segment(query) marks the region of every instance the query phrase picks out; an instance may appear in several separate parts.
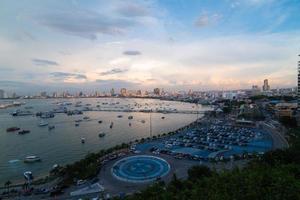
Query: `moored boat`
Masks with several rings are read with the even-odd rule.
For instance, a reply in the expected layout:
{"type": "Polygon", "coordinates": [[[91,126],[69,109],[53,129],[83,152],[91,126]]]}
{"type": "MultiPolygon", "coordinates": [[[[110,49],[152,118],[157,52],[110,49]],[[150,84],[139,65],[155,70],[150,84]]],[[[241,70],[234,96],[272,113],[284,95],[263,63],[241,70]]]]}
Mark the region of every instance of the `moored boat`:
{"type": "Polygon", "coordinates": [[[100,137],[100,138],[105,136],[106,134],[102,132],[97,135],[100,137]]]}
{"type": "Polygon", "coordinates": [[[9,127],[11,128],[7,128],[6,131],[7,132],[14,132],[20,130],[20,128],[18,127],[9,127]]]}
{"type": "Polygon", "coordinates": [[[23,131],[19,131],[18,134],[22,135],[30,133],[30,130],[21,130],[23,131]]]}
{"type": "Polygon", "coordinates": [[[41,127],[48,126],[48,122],[42,121],[40,121],[39,126],[41,127]]]}
{"type": "Polygon", "coordinates": [[[35,155],[31,156],[27,156],[24,160],[25,163],[32,163],[41,161],[41,158],[37,156],[33,156],[35,155]]]}

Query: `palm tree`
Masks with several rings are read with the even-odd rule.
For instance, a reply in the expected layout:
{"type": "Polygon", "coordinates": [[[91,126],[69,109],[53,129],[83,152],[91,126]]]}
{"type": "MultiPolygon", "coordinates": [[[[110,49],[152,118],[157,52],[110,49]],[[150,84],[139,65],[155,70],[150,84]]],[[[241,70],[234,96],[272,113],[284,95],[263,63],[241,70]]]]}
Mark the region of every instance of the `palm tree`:
{"type": "Polygon", "coordinates": [[[7,189],[7,193],[9,194],[9,188],[11,184],[11,181],[7,180],[9,181],[6,181],[4,185],[7,189]]]}

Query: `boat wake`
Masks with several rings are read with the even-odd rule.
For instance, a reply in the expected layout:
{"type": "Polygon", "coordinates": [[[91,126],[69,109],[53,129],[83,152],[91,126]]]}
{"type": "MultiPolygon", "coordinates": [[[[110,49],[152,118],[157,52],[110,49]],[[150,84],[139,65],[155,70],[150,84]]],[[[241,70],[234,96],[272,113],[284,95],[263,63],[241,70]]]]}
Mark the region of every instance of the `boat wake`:
{"type": "Polygon", "coordinates": [[[16,163],[21,161],[18,159],[14,159],[7,162],[12,163],[16,163]]]}

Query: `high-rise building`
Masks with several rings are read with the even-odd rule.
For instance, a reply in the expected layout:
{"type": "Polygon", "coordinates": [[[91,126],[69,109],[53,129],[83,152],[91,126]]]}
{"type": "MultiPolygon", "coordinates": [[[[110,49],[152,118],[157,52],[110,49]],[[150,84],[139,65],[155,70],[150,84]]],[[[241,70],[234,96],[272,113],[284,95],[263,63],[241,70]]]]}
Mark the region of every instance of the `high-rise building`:
{"type": "Polygon", "coordinates": [[[44,91],[40,93],[40,96],[43,97],[47,97],[47,92],[44,91]]]}
{"type": "Polygon", "coordinates": [[[297,87],[298,85],[297,92],[297,98],[298,102],[297,100],[298,106],[298,110],[300,110],[300,61],[298,61],[298,83],[297,87]]]}
{"type": "Polygon", "coordinates": [[[110,91],[111,96],[115,96],[115,92],[113,87],[110,91]]]}
{"type": "Polygon", "coordinates": [[[155,95],[160,95],[160,89],[158,88],[154,88],[153,92],[154,92],[155,95]]]}
{"type": "Polygon", "coordinates": [[[0,90],[0,99],[3,99],[4,97],[4,90],[0,90]]]}
{"type": "Polygon", "coordinates": [[[270,85],[268,83],[268,79],[265,79],[264,81],[263,88],[262,86],[263,91],[269,91],[270,89],[270,85]]]}
{"type": "Polygon", "coordinates": [[[137,96],[141,96],[142,95],[142,91],[141,90],[137,90],[136,94],[137,96]]]}
{"type": "Polygon", "coordinates": [[[121,88],[120,93],[122,97],[123,95],[123,97],[127,95],[127,93],[126,88],[121,88]]]}

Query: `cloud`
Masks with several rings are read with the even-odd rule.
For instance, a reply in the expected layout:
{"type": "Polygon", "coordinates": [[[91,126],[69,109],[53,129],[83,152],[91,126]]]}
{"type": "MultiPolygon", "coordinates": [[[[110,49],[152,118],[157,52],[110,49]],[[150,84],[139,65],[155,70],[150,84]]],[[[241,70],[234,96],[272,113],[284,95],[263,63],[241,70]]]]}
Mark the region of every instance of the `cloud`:
{"type": "Polygon", "coordinates": [[[87,78],[87,76],[83,74],[72,73],[62,72],[53,72],[49,74],[57,80],[73,79],[82,80],[86,80],[87,78]]]}
{"type": "Polygon", "coordinates": [[[124,51],[123,54],[126,55],[133,56],[137,55],[141,55],[141,52],[140,51],[132,50],[126,50],[128,51],[124,51]]]}
{"type": "Polygon", "coordinates": [[[103,76],[116,74],[123,73],[124,73],[128,71],[128,69],[115,68],[104,72],[99,73],[99,75],[103,76]]]}
{"type": "Polygon", "coordinates": [[[200,28],[215,24],[216,23],[223,17],[219,14],[215,14],[217,13],[210,15],[207,13],[203,13],[205,14],[201,14],[196,20],[195,23],[194,23],[196,27],[200,28]]]}
{"type": "Polygon", "coordinates": [[[49,60],[41,59],[32,59],[32,61],[35,65],[42,66],[47,66],[52,65],[50,66],[55,66],[59,65],[57,62],[49,60]]]}
{"type": "Polygon", "coordinates": [[[143,5],[131,3],[126,3],[117,8],[117,12],[126,17],[141,17],[149,15],[149,13],[148,11],[143,5]]]}
{"type": "Polygon", "coordinates": [[[41,14],[33,19],[40,24],[49,28],[62,32],[62,33],[74,35],[93,40],[97,39],[97,34],[116,35],[124,33],[130,27],[134,26],[137,23],[134,21],[124,17],[115,17],[112,15],[104,15],[94,11],[81,9],[76,10],[52,11],[51,13],[41,14]]]}

